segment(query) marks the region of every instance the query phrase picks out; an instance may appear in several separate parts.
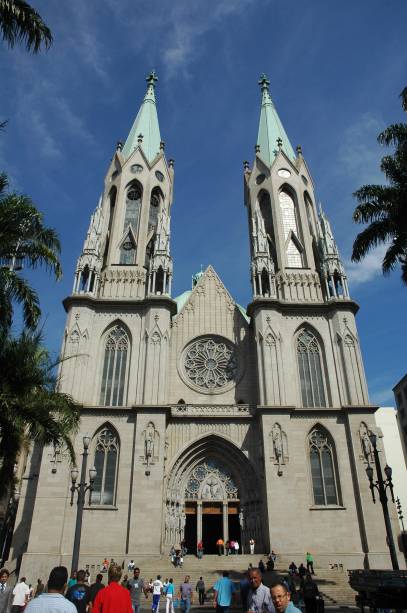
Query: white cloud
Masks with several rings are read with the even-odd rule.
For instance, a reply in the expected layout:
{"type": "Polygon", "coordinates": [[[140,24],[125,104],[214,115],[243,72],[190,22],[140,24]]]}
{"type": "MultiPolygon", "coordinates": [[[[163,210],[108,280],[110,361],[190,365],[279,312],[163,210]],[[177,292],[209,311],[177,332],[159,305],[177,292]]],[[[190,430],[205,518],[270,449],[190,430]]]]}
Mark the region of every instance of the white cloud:
{"type": "Polygon", "coordinates": [[[384,151],[377,142],[377,136],[385,128],[385,123],[383,119],[368,112],[360,116],[357,121],[344,132],[340,147],[338,151],[338,161],[340,169],[353,179],[357,180],[358,185],[384,182],[384,176],[379,167],[381,158],[384,154],[384,151]]]}
{"type": "Polygon", "coordinates": [[[362,261],[358,263],[350,262],[352,261],[345,262],[345,265],[349,281],[353,286],[359,285],[370,281],[376,277],[382,274],[382,261],[387,248],[386,245],[381,245],[370,253],[368,253],[362,261]]]}

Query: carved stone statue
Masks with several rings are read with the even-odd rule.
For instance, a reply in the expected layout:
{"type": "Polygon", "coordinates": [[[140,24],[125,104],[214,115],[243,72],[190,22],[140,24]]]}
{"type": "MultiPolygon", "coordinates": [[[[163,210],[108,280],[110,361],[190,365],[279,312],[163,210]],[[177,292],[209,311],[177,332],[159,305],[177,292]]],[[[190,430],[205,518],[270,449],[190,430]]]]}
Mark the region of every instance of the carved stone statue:
{"type": "Polygon", "coordinates": [[[280,477],[283,473],[282,466],[288,462],[288,452],[287,435],[282,429],[280,424],[276,422],[273,427],[270,433],[271,458],[278,467],[278,474],[280,477]]]}
{"type": "Polygon", "coordinates": [[[143,460],[147,465],[152,464],[158,460],[159,454],[159,434],[155,428],[154,423],[150,421],[147,426],[142,435],[143,436],[144,446],[143,453],[144,451],[143,460]]]}
{"type": "Polygon", "coordinates": [[[219,482],[215,477],[211,476],[205,484],[202,491],[202,498],[210,500],[218,500],[222,499],[222,490],[220,486],[219,482]]]}

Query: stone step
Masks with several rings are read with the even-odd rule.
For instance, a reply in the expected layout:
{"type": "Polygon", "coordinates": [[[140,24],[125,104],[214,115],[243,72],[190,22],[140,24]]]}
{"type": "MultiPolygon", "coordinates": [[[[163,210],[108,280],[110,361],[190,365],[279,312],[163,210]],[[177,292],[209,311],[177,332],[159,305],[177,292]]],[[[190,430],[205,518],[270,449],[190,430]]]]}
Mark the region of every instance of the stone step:
{"type": "MultiPolygon", "coordinates": [[[[139,558],[135,556],[126,557],[125,564],[132,558],[140,568],[143,580],[155,579],[158,573],[164,579],[172,577],[176,586],[180,585],[187,574],[191,576],[191,583],[195,585],[201,575],[204,580],[210,598],[213,586],[223,570],[228,570],[233,581],[241,581],[250,562],[254,566],[258,564],[260,557],[247,555],[227,556],[208,555],[199,560],[195,556],[187,555],[184,559],[183,567],[174,568],[168,556],[155,556],[139,558]]],[[[327,606],[355,606],[355,594],[348,582],[347,572],[339,570],[323,569],[315,567],[316,574],[315,579],[327,606]]],[[[263,579],[265,584],[270,586],[279,576],[288,574],[287,566],[280,563],[279,557],[274,572],[265,572],[263,579]]],[[[95,571],[91,568],[92,576],[95,571]]],[[[80,563],[87,563],[84,559],[80,563]]],[[[264,563],[266,558],[262,558],[264,563]]]]}

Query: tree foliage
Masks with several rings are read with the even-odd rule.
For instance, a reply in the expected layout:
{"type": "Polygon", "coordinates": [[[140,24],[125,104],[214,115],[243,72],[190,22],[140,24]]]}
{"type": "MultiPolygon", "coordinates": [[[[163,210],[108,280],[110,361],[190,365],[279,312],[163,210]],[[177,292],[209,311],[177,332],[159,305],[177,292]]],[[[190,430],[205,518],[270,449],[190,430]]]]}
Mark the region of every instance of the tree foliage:
{"type": "Polygon", "coordinates": [[[14,467],[23,444],[26,440],[43,444],[53,445],[67,450],[72,462],[76,460],[70,436],[76,431],[79,421],[79,408],[70,396],[56,391],[55,365],[51,361],[48,353],[43,346],[41,332],[32,333],[24,332],[17,338],[7,336],[0,347],[0,498],[14,482],[14,467]]]}
{"type": "MultiPolygon", "coordinates": [[[[365,185],[354,193],[358,203],[353,214],[353,220],[360,224],[368,224],[366,228],[357,235],[353,245],[352,260],[358,262],[362,260],[370,250],[381,244],[388,245],[382,264],[383,274],[388,274],[400,264],[403,282],[407,285],[407,123],[400,123],[391,125],[378,135],[378,141],[382,146],[395,147],[394,153],[386,155],[382,158],[380,167],[387,180],[387,185],[365,185]]],[[[403,109],[407,112],[407,86],[400,95],[403,109]]]]}
{"type": "Polygon", "coordinates": [[[23,268],[34,269],[41,266],[52,272],[57,280],[61,275],[61,269],[59,261],[60,243],[57,234],[54,229],[45,226],[42,215],[33,204],[29,197],[12,193],[4,193],[7,186],[7,179],[6,175],[0,175],[0,188],[3,187],[3,191],[0,195],[0,335],[10,329],[13,317],[13,306],[15,302],[22,304],[24,322],[27,327],[32,330],[36,327],[40,314],[39,299],[36,292],[19,272],[23,268]]]}
{"type": "Polygon", "coordinates": [[[12,48],[17,43],[22,43],[26,45],[27,50],[35,53],[39,52],[43,45],[47,50],[51,45],[53,40],[52,33],[41,17],[33,7],[23,0],[0,0],[0,31],[5,42],[12,48]]]}

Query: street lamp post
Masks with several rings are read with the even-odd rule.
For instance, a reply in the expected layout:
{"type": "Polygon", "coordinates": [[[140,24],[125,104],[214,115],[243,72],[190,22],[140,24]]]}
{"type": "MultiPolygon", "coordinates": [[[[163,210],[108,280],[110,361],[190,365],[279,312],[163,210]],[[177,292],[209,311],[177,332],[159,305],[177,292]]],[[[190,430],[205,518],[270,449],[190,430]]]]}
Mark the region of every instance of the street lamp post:
{"type": "Polygon", "coordinates": [[[8,555],[10,547],[18,505],[20,494],[18,490],[15,490],[13,494],[10,498],[7,507],[3,525],[0,535],[0,564],[3,565],[8,555]]]}
{"type": "Polygon", "coordinates": [[[377,477],[376,481],[373,480],[374,472],[373,467],[369,465],[366,469],[366,473],[370,483],[370,489],[372,494],[373,502],[376,502],[374,489],[377,489],[382,507],[383,511],[387,537],[387,542],[389,549],[393,570],[399,570],[398,561],[394,541],[388,506],[388,501],[386,491],[389,487],[391,495],[393,503],[395,502],[393,493],[392,470],[390,466],[386,465],[384,471],[387,478],[384,481],[377,447],[377,437],[375,433],[370,433],[369,438],[372,445],[377,477]]]}
{"type": "Polygon", "coordinates": [[[399,497],[397,497],[396,500],[396,506],[398,515],[402,528],[402,543],[404,556],[406,561],[407,561],[407,535],[405,529],[404,522],[404,518],[402,510],[402,506],[399,497]]]}
{"type": "Polygon", "coordinates": [[[81,537],[83,512],[85,501],[86,492],[89,491],[89,505],[91,505],[91,495],[93,488],[93,484],[97,473],[94,467],[89,470],[89,484],[85,483],[88,455],[88,450],[91,438],[86,435],[83,438],[83,445],[84,449],[82,462],[80,482],[76,484],[79,473],[78,469],[75,466],[71,471],[71,499],[70,504],[73,505],[75,491],[77,494],[77,508],[75,532],[72,559],[71,572],[77,571],[79,559],[81,537]]]}

